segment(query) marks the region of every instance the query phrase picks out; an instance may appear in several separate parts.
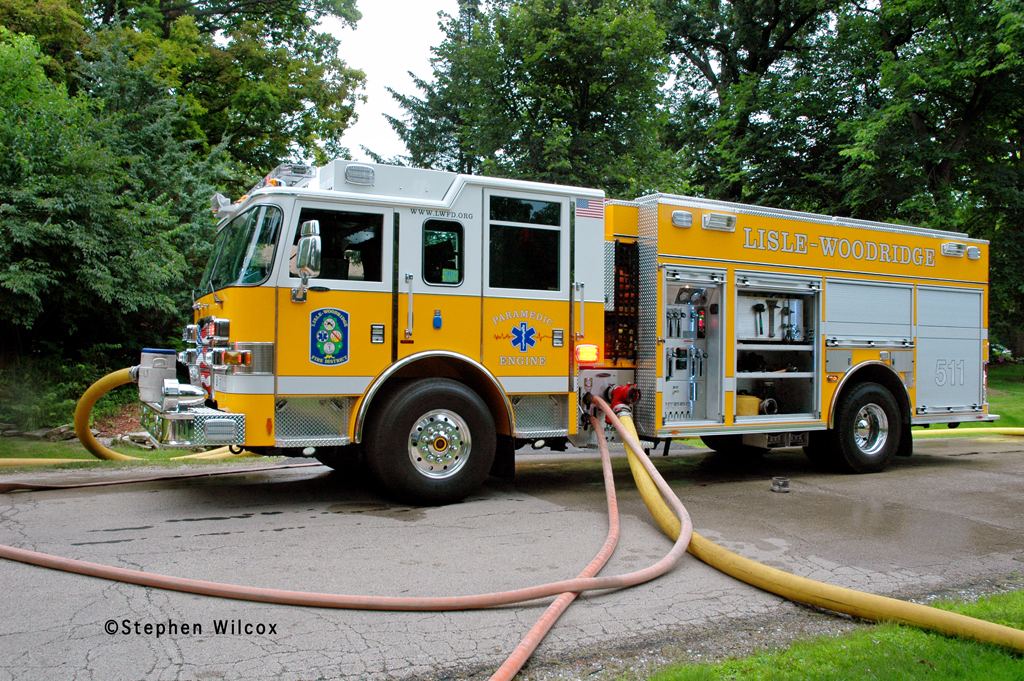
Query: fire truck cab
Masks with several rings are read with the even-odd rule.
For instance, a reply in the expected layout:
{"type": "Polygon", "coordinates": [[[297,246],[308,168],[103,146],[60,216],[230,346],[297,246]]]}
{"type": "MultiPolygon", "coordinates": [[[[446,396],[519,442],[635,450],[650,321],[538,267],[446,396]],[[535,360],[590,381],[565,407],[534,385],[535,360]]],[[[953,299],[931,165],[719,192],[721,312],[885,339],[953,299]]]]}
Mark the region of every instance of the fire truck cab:
{"type": "MultiPolygon", "coordinates": [[[[337,470],[363,465],[395,495],[419,503],[443,503],[466,497],[490,474],[512,477],[515,449],[527,443],[592,445],[580,403],[583,394],[635,382],[641,390],[635,416],[642,437],[651,443],[699,435],[715,450],[803,446],[811,457],[857,472],[874,472],[911,449],[910,424],[990,419],[984,392],[984,358],[987,351],[987,243],[958,234],[664,195],[608,203],[600,190],[336,160],[318,171],[286,163],[235,204],[217,196],[213,206],[222,219],[194,305],[194,323],[185,329],[187,381],[176,380],[173,367],[144,372],[144,425],[161,443],[172,446],[233,445],[261,453],[314,456],[337,470]]],[[[150,351],[142,365],[152,366],[160,351],[150,351]]]]}

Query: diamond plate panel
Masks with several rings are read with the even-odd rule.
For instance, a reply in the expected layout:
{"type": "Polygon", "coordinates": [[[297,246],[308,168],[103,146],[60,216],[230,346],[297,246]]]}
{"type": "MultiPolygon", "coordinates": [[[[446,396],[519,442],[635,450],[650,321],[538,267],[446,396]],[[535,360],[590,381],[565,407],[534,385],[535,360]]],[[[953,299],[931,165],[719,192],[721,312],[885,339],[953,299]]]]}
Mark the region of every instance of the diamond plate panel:
{"type": "Polygon", "coordinates": [[[543,437],[559,437],[568,435],[569,397],[564,394],[550,394],[548,395],[528,395],[512,396],[511,400],[515,421],[515,436],[536,438],[543,437]]]}
{"type": "Polygon", "coordinates": [[[340,445],[346,445],[351,442],[347,431],[350,413],[355,397],[300,397],[282,400],[276,410],[275,444],[280,447],[294,447],[340,445]]]}
{"type": "Polygon", "coordinates": [[[640,435],[654,436],[656,431],[657,355],[659,348],[657,334],[657,325],[659,317],[658,296],[660,286],[657,256],[658,252],[658,194],[639,199],[638,249],[639,273],[639,341],[637,351],[637,383],[641,393],[641,400],[636,406],[635,419],[640,435]]]}
{"type": "Polygon", "coordinates": [[[615,307],[615,242],[609,241],[604,241],[604,296],[605,294],[604,307],[604,311],[614,311],[615,307]]]}
{"type": "Polygon", "coordinates": [[[194,414],[195,444],[200,445],[208,444],[223,445],[240,445],[245,443],[245,414],[227,413],[219,410],[206,408],[192,408],[188,410],[194,414]],[[231,436],[225,431],[225,422],[232,422],[234,427],[231,436]],[[207,438],[207,426],[208,422],[211,427],[211,432],[217,434],[207,438]]]}

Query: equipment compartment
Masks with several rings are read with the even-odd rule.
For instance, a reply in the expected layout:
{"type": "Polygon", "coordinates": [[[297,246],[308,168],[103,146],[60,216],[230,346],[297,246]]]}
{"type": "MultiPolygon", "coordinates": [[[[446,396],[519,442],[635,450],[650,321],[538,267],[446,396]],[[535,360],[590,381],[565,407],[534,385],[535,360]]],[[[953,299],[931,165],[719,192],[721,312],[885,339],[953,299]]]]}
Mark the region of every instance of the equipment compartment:
{"type": "Polygon", "coordinates": [[[818,365],[817,326],[820,283],[816,280],[784,276],[738,275],[735,315],[735,373],[737,397],[744,395],[758,397],[757,414],[752,414],[749,400],[736,399],[736,422],[781,418],[787,420],[798,418],[815,419],[818,413],[816,369],[818,365]]]}
{"type": "Polygon", "coordinates": [[[724,420],[721,407],[722,393],[721,385],[723,348],[722,317],[722,294],[724,274],[693,269],[670,269],[665,270],[664,306],[661,320],[664,338],[661,348],[662,381],[662,425],[691,425],[702,422],[720,423],[724,420]]]}

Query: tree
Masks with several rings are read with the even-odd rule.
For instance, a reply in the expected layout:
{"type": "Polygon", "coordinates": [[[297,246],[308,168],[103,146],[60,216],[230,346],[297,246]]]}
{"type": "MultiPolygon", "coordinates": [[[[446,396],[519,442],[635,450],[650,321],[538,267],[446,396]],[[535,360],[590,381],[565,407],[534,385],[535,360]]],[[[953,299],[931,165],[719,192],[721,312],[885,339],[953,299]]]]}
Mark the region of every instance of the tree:
{"type": "Polygon", "coordinates": [[[843,152],[848,162],[843,178],[848,214],[873,219],[900,219],[937,228],[957,230],[992,241],[990,314],[994,331],[1019,355],[1024,355],[1024,230],[1019,218],[1024,212],[1024,4],[1018,0],[924,2],[920,0],[892,0],[868,14],[867,25],[875,31],[873,44],[880,54],[879,83],[884,96],[879,105],[846,125],[850,140],[843,152]]]}
{"type": "MultiPolygon", "coordinates": [[[[186,261],[178,246],[181,215],[193,213],[195,202],[182,198],[211,186],[211,177],[202,175],[203,163],[169,135],[181,121],[180,102],[150,73],[118,74],[127,60],[112,55],[95,63],[93,75],[103,81],[93,99],[81,92],[74,97],[45,77],[40,51],[31,36],[15,36],[0,27],[0,282],[1,354],[30,354],[45,346],[58,357],[72,341],[79,352],[98,344],[121,344],[124,351],[133,352],[143,343],[163,340],[169,327],[179,327],[186,261]],[[179,188],[191,181],[195,188],[179,188]]],[[[208,221],[200,240],[207,241],[211,228],[208,221]]]]}
{"type": "Polygon", "coordinates": [[[663,160],[659,136],[663,120],[658,89],[664,77],[663,35],[648,4],[619,0],[502,0],[482,9],[474,3],[463,3],[458,17],[444,17],[445,41],[434,50],[434,81],[416,81],[424,97],[396,97],[406,110],[405,119],[391,122],[408,147],[412,164],[463,171],[476,171],[553,182],[601,187],[620,195],[644,189],[650,168],[663,160]]]}
{"type": "Polygon", "coordinates": [[[44,58],[42,64],[48,77],[73,89],[75,85],[76,67],[79,53],[87,41],[86,22],[79,3],[72,4],[67,0],[0,0],[0,25],[15,33],[23,33],[34,36],[44,58]]]}
{"type": "MultiPolygon", "coordinates": [[[[479,130],[475,123],[481,117],[477,112],[477,103],[487,96],[485,83],[494,82],[478,70],[495,63],[493,55],[476,53],[478,49],[483,50],[494,43],[488,20],[483,21],[477,0],[459,0],[460,10],[457,18],[441,15],[446,38],[434,51],[434,80],[430,83],[409,72],[417,89],[423,92],[423,98],[401,94],[389,87],[389,92],[406,112],[406,120],[387,116],[392,127],[404,142],[409,153],[408,159],[396,158],[389,161],[402,164],[405,159],[415,166],[468,174],[480,172],[486,152],[476,137],[479,130]]],[[[385,160],[367,150],[378,163],[385,160]]]]}
{"type": "Polygon", "coordinates": [[[1018,217],[1024,208],[1024,173],[1021,131],[1024,126],[1023,3],[1019,0],[887,0],[871,4],[817,0],[712,2],[701,0],[661,0],[677,80],[672,91],[671,141],[684,166],[683,173],[702,194],[720,198],[958,231],[992,240],[992,329],[1020,355],[1024,350],[1024,239],[1018,217]]]}
{"type": "Polygon", "coordinates": [[[803,124],[809,120],[808,110],[832,107],[833,92],[817,90],[809,72],[820,59],[829,55],[823,44],[826,29],[840,0],[741,0],[725,3],[714,0],[656,0],[659,13],[665,23],[668,37],[666,44],[674,68],[673,109],[670,143],[679,153],[688,177],[704,195],[727,200],[761,201],[765,194],[799,171],[792,167],[807,155],[815,156],[822,149],[820,136],[827,128],[805,129],[803,124]]]}
{"type": "Polygon", "coordinates": [[[112,40],[130,48],[132,59],[140,65],[159,58],[165,83],[174,88],[188,105],[186,127],[179,132],[211,148],[224,142],[239,180],[232,189],[241,190],[282,161],[312,158],[319,163],[347,154],[339,138],[354,119],[354,110],[364,78],[361,71],[349,68],[338,56],[338,40],[316,28],[328,16],[353,26],[360,16],[353,0],[95,0],[87,13],[95,22],[97,41],[112,40]]]}

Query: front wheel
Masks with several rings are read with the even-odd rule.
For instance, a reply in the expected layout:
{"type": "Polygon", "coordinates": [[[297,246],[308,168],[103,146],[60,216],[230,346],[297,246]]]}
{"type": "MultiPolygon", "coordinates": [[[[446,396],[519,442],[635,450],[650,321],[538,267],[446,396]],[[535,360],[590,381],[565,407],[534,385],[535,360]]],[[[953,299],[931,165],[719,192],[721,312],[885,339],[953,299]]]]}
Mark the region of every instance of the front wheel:
{"type": "Polygon", "coordinates": [[[902,431],[900,410],[890,392],[884,387],[875,383],[864,383],[855,387],[843,396],[837,406],[835,426],[833,436],[835,442],[834,461],[840,469],[856,473],[872,473],[882,471],[891,464],[899,448],[902,431]]]}
{"type": "Polygon", "coordinates": [[[496,437],[494,421],[485,403],[475,392],[463,384],[449,379],[416,379],[393,392],[369,424],[363,438],[367,463],[375,479],[393,496],[402,501],[428,505],[451,503],[462,499],[480,487],[489,473],[495,457],[496,437]]]}

